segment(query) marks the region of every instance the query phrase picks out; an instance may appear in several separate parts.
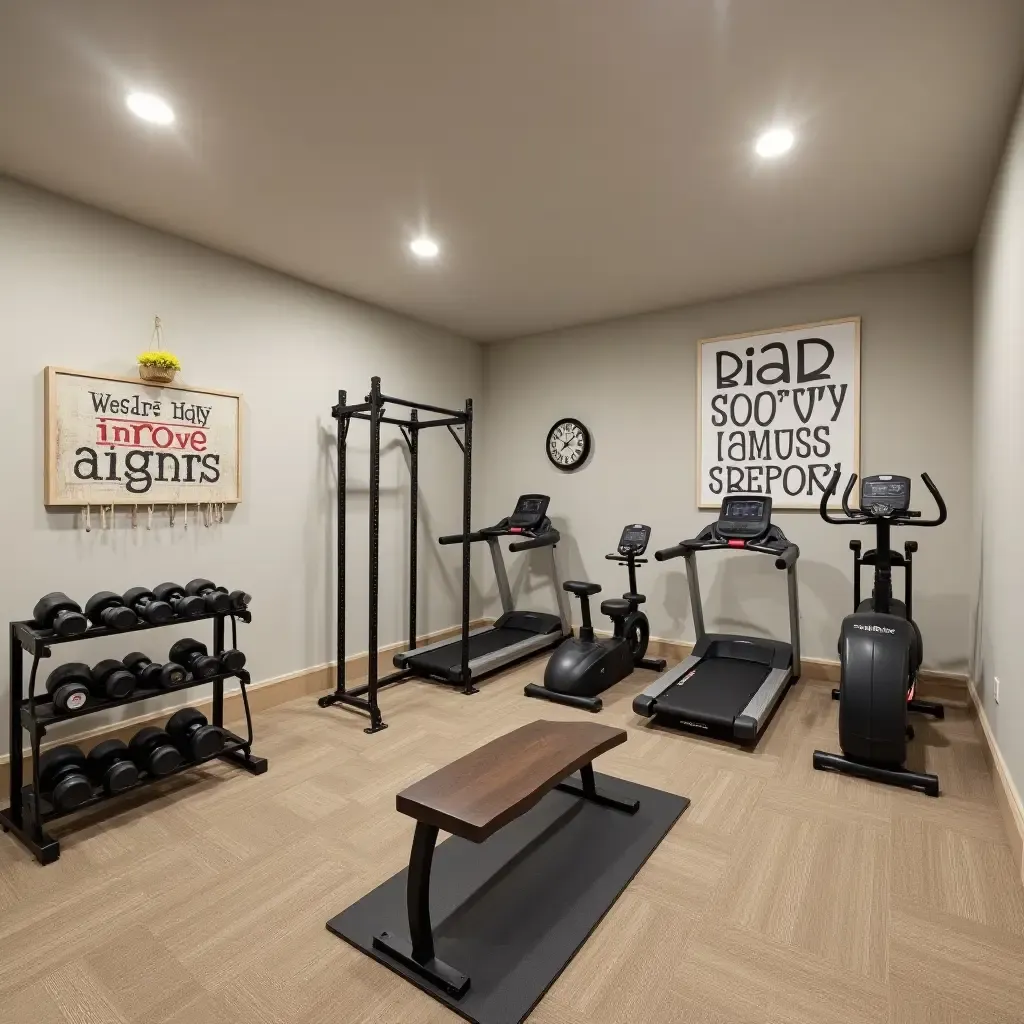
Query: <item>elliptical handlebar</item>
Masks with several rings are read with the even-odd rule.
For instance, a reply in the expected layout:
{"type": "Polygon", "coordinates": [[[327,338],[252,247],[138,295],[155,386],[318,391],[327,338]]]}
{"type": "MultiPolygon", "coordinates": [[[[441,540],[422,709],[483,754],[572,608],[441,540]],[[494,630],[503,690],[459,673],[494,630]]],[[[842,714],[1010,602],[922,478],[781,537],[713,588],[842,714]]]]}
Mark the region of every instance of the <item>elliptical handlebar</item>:
{"type": "Polygon", "coordinates": [[[922,479],[932,496],[937,506],[939,513],[938,517],[933,520],[922,520],[914,524],[923,527],[931,527],[940,525],[945,522],[947,515],[947,509],[943,499],[940,493],[927,473],[922,473],[922,479]]]}
{"type": "MultiPolygon", "coordinates": [[[[845,518],[833,517],[828,512],[829,501],[836,492],[841,474],[841,467],[837,466],[827,488],[823,492],[819,508],[820,516],[827,522],[834,525],[851,525],[875,520],[879,518],[861,510],[852,509],[849,504],[849,499],[858,478],[856,473],[851,474],[842,498],[842,505],[845,518]]],[[[940,525],[946,521],[947,509],[942,496],[927,473],[922,473],[921,478],[931,494],[938,508],[938,516],[931,520],[921,519],[921,512],[908,510],[898,515],[885,518],[892,525],[913,525],[921,527],[932,527],[940,525]]]]}
{"type": "Polygon", "coordinates": [[[849,507],[849,497],[857,479],[857,474],[852,474],[844,494],[842,501],[845,518],[831,517],[828,510],[829,501],[836,492],[842,471],[841,466],[837,465],[828,486],[822,494],[819,510],[821,517],[827,522],[834,525],[849,525],[860,521],[864,518],[862,514],[856,512],[849,507]]]}

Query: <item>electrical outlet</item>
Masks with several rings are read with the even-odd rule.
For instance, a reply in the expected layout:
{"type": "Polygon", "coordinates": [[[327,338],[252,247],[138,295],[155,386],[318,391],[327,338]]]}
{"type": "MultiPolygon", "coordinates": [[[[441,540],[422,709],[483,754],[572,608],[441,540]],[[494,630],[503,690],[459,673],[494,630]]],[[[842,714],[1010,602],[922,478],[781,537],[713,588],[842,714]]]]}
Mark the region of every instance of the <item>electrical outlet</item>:
{"type": "Polygon", "coordinates": [[[998,705],[1000,698],[1000,681],[998,677],[993,677],[994,683],[994,700],[998,705]]]}

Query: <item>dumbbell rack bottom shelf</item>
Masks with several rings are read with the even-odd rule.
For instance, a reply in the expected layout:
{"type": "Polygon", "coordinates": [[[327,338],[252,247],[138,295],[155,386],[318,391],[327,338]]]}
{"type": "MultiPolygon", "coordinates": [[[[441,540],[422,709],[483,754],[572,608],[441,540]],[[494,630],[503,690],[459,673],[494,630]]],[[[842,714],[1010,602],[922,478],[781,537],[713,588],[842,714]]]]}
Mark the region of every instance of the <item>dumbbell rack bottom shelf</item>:
{"type": "MultiPolygon", "coordinates": [[[[253,726],[247,691],[250,680],[248,672],[223,673],[202,679],[190,678],[182,685],[169,690],[139,687],[127,698],[115,701],[94,701],[72,715],[58,715],[47,695],[34,692],[40,661],[50,656],[51,645],[162,628],[145,622],[123,632],[98,627],[73,637],[58,637],[50,631],[36,629],[31,622],[17,621],[9,623],[10,676],[9,700],[10,760],[8,806],[0,812],[0,828],[16,837],[44,865],[58,860],[61,845],[42,828],[45,823],[125,795],[219,758],[258,776],[267,771],[267,759],[252,756],[253,726]],[[158,777],[144,776],[137,785],[122,793],[112,795],[95,788],[92,798],[70,811],[58,811],[44,797],[36,798],[42,737],[51,726],[97,712],[209,683],[212,687],[211,725],[224,729],[224,681],[237,677],[245,716],[245,737],[224,730],[228,741],[224,749],[209,759],[185,762],[170,774],[158,777]],[[31,681],[26,694],[24,654],[32,655],[31,681]],[[22,733],[28,731],[31,749],[31,765],[27,767],[22,733]]],[[[228,618],[251,622],[248,610],[227,614],[209,613],[186,621],[213,619],[212,655],[217,656],[225,651],[225,625],[228,618]]],[[[160,625],[181,624],[181,619],[160,625]]]]}
{"type": "MultiPolygon", "coordinates": [[[[110,794],[98,786],[94,786],[94,795],[70,811],[54,808],[44,796],[39,799],[39,822],[47,823],[83,812],[95,806],[130,796],[181,774],[221,760],[242,768],[254,775],[264,774],[268,768],[268,760],[251,755],[249,741],[225,729],[225,746],[219,753],[204,759],[183,762],[178,768],[161,776],[143,775],[137,784],[120,793],[110,794]]],[[[26,828],[16,824],[10,807],[0,810],[0,827],[16,834],[42,864],[50,863],[59,858],[59,842],[42,831],[34,838],[26,828]]],[[[33,804],[35,799],[32,786],[28,785],[22,788],[23,819],[31,821],[34,811],[33,804]]]]}

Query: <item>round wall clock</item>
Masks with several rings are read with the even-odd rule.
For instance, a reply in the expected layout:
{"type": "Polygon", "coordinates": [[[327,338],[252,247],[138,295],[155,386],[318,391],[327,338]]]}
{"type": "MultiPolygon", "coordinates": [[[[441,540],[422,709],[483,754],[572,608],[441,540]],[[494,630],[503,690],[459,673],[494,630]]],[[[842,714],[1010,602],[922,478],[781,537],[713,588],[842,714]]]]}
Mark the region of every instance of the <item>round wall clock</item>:
{"type": "Polygon", "coordinates": [[[556,423],[548,432],[546,444],[547,457],[555,467],[564,471],[571,471],[578,468],[586,461],[591,449],[591,438],[589,430],[576,418],[564,418],[556,423]]]}

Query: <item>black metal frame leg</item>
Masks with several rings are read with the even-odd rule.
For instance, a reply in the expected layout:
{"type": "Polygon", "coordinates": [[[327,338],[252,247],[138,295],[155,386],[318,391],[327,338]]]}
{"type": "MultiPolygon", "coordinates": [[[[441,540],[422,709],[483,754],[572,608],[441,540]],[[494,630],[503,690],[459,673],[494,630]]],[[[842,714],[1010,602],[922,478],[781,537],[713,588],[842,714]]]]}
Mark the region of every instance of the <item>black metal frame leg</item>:
{"type": "Polygon", "coordinates": [[[638,800],[624,801],[610,796],[597,790],[592,763],[588,763],[580,768],[581,786],[571,782],[564,782],[557,784],[554,788],[600,805],[618,809],[630,814],[634,814],[639,810],[640,804],[638,800]]]}
{"type": "Polygon", "coordinates": [[[385,931],[373,937],[373,948],[387,954],[439,987],[454,998],[461,998],[470,987],[470,977],[435,957],[429,902],[430,871],[438,832],[438,827],[417,822],[409,861],[407,888],[407,906],[410,941],[401,936],[385,931]]]}

